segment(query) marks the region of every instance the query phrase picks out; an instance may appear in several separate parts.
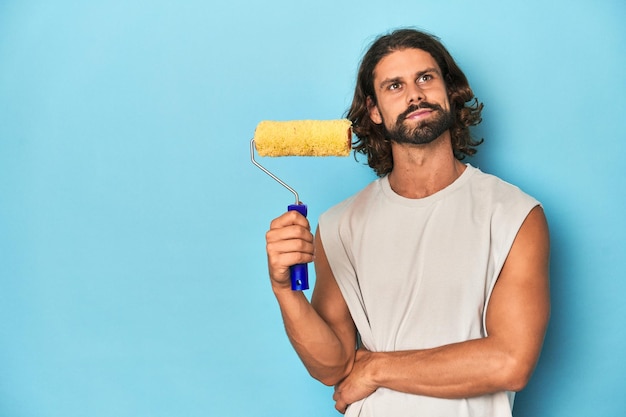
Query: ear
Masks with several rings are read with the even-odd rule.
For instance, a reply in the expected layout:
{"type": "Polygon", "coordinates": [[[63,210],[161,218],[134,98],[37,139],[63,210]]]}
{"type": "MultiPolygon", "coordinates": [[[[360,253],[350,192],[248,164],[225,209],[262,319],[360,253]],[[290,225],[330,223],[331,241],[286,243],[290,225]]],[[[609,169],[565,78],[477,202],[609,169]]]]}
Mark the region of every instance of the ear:
{"type": "Polygon", "coordinates": [[[382,119],[381,115],[377,106],[369,95],[366,100],[366,104],[367,106],[370,119],[376,124],[380,124],[382,123],[382,119]]]}

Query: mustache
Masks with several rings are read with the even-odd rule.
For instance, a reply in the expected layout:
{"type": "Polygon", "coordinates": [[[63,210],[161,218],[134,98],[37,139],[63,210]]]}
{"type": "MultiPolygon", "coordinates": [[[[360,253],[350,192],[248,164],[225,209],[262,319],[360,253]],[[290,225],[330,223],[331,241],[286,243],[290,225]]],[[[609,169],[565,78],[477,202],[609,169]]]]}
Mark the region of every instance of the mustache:
{"type": "Polygon", "coordinates": [[[440,105],[432,103],[426,102],[422,102],[419,104],[413,104],[408,107],[405,111],[398,116],[397,121],[401,122],[406,119],[408,115],[418,110],[423,109],[430,109],[436,111],[443,111],[443,109],[440,105]]]}

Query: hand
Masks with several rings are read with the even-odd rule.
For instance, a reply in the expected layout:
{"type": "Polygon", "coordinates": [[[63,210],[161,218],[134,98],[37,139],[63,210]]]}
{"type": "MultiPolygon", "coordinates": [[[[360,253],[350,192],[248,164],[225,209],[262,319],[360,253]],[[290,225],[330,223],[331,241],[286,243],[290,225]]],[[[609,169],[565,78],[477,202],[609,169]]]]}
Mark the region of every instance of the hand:
{"type": "Polygon", "coordinates": [[[291,288],[289,267],[296,264],[307,263],[313,261],[314,253],[314,237],[310,230],[310,225],[307,219],[297,211],[288,211],[271,222],[270,229],[266,234],[266,248],[267,252],[269,273],[272,283],[275,288],[291,288]]]}
{"type": "Polygon", "coordinates": [[[372,362],[374,355],[373,353],[363,348],[357,350],[353,367],[350,373],[345,379],[335,386],[335,392],[333,396],[335,403],[335,407],[340,413],[344,413],[349,405],[355,402],[365,398],[372,394],[378,388],[372,380],[369,372],[370,368],[368,367],[372,362]]]}

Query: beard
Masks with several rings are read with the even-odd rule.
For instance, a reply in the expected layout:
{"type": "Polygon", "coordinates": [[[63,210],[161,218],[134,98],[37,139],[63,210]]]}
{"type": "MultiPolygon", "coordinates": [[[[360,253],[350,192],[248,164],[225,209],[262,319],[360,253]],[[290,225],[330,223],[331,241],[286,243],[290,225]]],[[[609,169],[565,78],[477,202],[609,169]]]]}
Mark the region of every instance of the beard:
{"type": "Polygon", "coordinates": [[[406,111],[399,115],[394,126],[390,129],[387,128],[383,120],[382,124],[386,138],[393,142],[401,144],[424,145],[432,142],[453,126],[454,120],[451,112],[444,110],[440,105],[424,102],[417,105],[411,105],[406,111]],[[413,127],[407,126],[404,122],[409,114],[417,110],[425,108],[433,110],[433,112],[428,120],[423,120],[413,127]]]}

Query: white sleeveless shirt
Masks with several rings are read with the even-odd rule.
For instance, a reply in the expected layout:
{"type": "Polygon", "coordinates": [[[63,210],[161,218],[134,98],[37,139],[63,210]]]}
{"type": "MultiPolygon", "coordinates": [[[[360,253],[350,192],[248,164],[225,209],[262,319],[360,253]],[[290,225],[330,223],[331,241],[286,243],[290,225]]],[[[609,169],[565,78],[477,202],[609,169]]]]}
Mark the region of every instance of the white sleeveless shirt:
{"type": "MultiPolygon", "coordinates": [[[[391,188],[387,177],[377,179],[359,193],[328,210],[319,219],[320,234],[331,268],[355,323],[363,346],[373,352],[425,349],[487,336],[485,319],[490,295],[520,226],[532,208],[540,203],[516,187],[469,165],[456,181],[441,191],[422,199],[409,199],[396,194],[391,188]]],[[[381,387],[369,397],[351,405],[345,415],[366,417],[441,416],[510,417],[513,397],[506,392],[465,399],[444,399],[401,393],[381,387]]]]}

